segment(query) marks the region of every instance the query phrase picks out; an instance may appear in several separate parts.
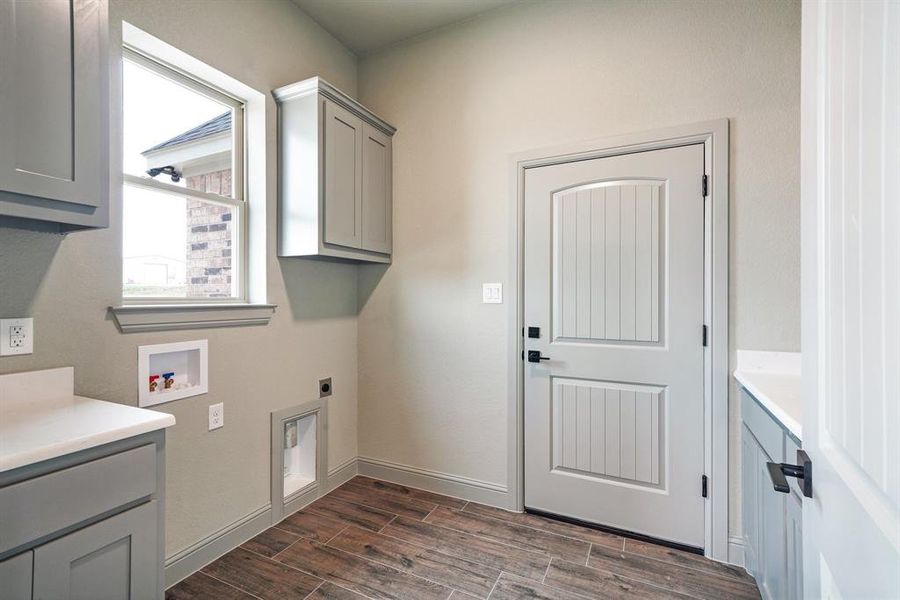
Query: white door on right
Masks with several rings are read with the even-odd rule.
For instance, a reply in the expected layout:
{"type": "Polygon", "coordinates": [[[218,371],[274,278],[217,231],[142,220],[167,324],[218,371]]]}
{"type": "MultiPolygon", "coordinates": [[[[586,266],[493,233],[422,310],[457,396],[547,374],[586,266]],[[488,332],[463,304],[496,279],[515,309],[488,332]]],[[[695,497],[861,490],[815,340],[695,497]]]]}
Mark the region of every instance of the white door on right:
{"type": "Polygon", "coordinates": [[[524,324],[528,329],[525,348],[530,353],[524,374],[525,466],[525,504],[528,508],[631,531],[698,548],[704,547],[703,448],[703,376],[704,146],[696,144],[526,169],[524,191],[524,324]]]}
{"type": "Polygon", "coordinates": [[[812,461],[812,497],[803,499],[804,595],[809,598],[900,599],[900,3],[895,0],[841,1],[805,1],[803,9],[802,159],[803,237],[803,446],[812,461]]]}

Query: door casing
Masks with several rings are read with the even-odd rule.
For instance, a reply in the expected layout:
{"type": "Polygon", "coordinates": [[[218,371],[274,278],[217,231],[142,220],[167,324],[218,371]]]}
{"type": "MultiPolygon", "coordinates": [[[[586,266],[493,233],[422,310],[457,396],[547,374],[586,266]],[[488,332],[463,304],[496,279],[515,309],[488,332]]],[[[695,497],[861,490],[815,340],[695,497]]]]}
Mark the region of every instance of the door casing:
{"type": "Polygon", "coordinates": [[[708,344],[704,351],[704,471],[709,479],[708,496],[705,508],[705,555],[712,559],[740,564],[742,560],[740,542],[730,542],[728,536],[728,438],[729,354],[728,336],[729,162],[729,123],[727,118],[527,151],[513,155],[510,162],[512,211],[510,238],[512,247],[508,278],[509,296],[507,315],[510,335],[508,345],[509,415],[516,417],[508,420],[508,487],[509,509],[524,511],[524,366],[521,356],[524,346],[523,332],[524,238],[524,171],[530,168],[700,143],[704,145],[705,172],[708,177],[708,195],[705,200],[704,221],[704,322],[708,328],[708,344]]]}

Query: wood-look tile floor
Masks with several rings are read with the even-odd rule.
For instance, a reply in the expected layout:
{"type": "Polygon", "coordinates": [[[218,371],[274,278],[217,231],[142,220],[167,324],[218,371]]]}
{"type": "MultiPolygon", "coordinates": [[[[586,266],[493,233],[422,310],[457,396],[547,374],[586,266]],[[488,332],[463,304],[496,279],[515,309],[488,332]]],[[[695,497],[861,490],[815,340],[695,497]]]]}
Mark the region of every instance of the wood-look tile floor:
{"type": "Polygon", "coordinates": [[[483,599],[582,600],[589,598],[634,598],[759,599],[753,580],[743,570],[691,554],[533,515],[515,513],[364,477],[356,478],[249,541],[168,590],[167,599],[276,599],[345,600],[364,599],[443,600],[483,599]]]}

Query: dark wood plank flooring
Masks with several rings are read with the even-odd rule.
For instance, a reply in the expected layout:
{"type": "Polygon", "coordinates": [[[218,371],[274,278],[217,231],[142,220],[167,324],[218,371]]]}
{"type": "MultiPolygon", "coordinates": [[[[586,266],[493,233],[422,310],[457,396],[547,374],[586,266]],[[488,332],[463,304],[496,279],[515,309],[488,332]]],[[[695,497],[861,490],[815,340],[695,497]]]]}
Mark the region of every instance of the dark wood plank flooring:
{"type": "Polygon", "coordinates": [[[369,599],[438,600],[583,600],[593,598],[714,598],[759,599],[754,582],[742,569],[712,561],[699,556],[533,515],[516,513],[360,476],[240,546],[167,591],[167,600],[220,599],[258,599],[360,600],[369,599]]]}

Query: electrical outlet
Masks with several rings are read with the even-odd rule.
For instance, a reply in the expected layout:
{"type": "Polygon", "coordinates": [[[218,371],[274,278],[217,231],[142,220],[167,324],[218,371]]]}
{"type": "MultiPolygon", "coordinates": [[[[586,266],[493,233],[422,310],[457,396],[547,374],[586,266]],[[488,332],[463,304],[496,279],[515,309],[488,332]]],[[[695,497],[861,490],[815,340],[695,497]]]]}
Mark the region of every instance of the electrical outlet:
{"type": "Polygon", "coordinates": [[[211,431],[220,428],[224,426],[224,403],[218,403],[209,406],[208,421],[208,430],[211,431]]]}
{"type": "Polygon", "coordinates": [[[0,355],[4,356],[9,355],[33,354],[33,318],[17,318],[15,319],[0,319],[0,355]]]}
{"type": "Polygon", "coordinates": [[[319,380],[319,398],[331,396],[333,389],[332,383],[332,379],[333,378],[329,377],[324,379],[319,380]]]}

